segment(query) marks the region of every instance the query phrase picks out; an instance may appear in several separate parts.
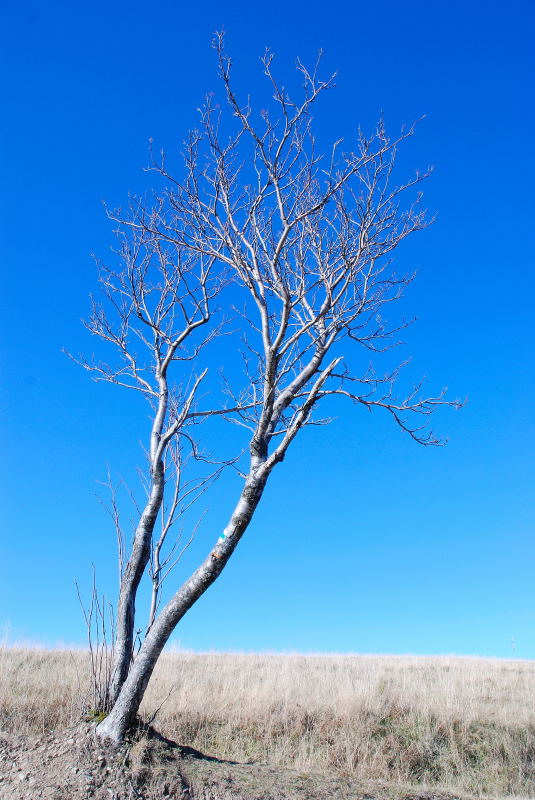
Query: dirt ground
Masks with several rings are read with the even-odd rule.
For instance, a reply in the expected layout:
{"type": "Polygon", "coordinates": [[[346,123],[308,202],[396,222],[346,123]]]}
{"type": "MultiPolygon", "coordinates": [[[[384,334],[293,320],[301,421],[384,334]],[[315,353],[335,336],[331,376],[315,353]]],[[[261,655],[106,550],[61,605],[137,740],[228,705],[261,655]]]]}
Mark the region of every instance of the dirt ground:
{"type": "Polygon", "coordinates": [[[150,731],[141,733],[131,742],[118,750],[109,749],[97,740],[92,723],[86,723],[64,731],[61,735],[50,733],[39,737],[19,736],[0,732],[0,800],[154,800],[161,798],[179,798],[183,800],[454,800],[458,795],[430,792],[417,793],[397,787],[358,784],[348,778],[305,774],[257,763],[241,764],[217,759],[167,741],[150,731]]]}

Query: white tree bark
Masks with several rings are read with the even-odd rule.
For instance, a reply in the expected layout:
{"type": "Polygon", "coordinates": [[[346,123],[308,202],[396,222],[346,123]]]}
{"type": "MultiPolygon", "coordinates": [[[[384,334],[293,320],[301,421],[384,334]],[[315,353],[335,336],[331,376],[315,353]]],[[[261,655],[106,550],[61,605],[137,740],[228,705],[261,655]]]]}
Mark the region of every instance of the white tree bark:
{"type": "Polygon", "coordinates": [[[153,530],[161,508],[164,494],[165,478],[162,435],[168,409],[168,394],[167,377],[165,373],[158,375],[159,391],[158,405],[152,426],[150,446],[150,493],[135,532],[132,551],[121,577],[116,618],[116,627],[109,693],[109,705],[114,705],[128,672],[133,654],[135,622],[135,606],[137,591],[150,557],[153,530]]]}
{"type": "Polygon", "coordinates": [[[97,727],[98,735],[117,744],[121,743],[136,716],[146,688],[158,659],[170,635],[184,615],[219,576],[227,563],[250,522],[263,493],[269,471],[266,461],[254,457],[250,473],[246,480],[238,502],[224,531],[213,550],[158,614],[144,641],[120,690],[110,713],[97,727]]]}

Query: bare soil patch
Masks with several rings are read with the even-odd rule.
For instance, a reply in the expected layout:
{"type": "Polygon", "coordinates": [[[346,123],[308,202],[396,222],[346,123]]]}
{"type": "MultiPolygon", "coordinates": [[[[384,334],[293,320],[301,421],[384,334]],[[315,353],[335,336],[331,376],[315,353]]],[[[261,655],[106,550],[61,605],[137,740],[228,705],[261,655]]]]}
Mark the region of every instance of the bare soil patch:
{"type": "Polygon", "coordinates": [[[161,798],[179,798],[183,800],[452,800],[461,796],[434,791],[429,792],[372,783],[364,784],[349,777],[330,777],[322,774],[306,773],[259,763],[243,763],[221,760],[175,744],[152,733],[142,732],[130,742],[116,751],[107,747],[96,738],[94,723],[84,723],[59,732],[37,736],[0,733],[0,800],[154,800],[161,798]]]}

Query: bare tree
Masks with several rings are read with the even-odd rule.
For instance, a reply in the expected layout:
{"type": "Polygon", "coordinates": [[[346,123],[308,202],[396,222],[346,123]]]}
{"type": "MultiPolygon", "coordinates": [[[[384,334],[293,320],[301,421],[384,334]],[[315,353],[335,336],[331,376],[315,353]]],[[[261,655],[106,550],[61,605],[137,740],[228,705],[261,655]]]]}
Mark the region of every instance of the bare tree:
{"type": "Polygon", "coordinates": [[[369,364],[370,357],[394,347],[404,322],[389,327],[383,316],[387,306],[397,300],[413,277],[395,274],[391,254],[405,238],[428,225],[417,188],[429,170],[397,183],[394,167],[398,146],[414,133],[412,127],[389,139],[381,120],[371,138],[359,132],[354,149],[346,150],[338,140],[326,156],[319,153],[312,129],[312,106],[335,81],[320,79],[317,65],[311,72],[300,62],[296,63],[303,90],[295,100],[274,77],[270,52],[261,61],[272,95],[271,109],[256,114],[250,105],[239,102],[231,78],[231,64],[219,35],[215,42],[221,79],[230,113],[226,116],[210,98],[202,109],[199,129],[189,134],[180,175],[171,174],[163,157],[150,166],[163,181],[163,189],[149,209],[138,201],[127,215],[113,214],[121,229],[124,269],[121,273],[102,272],[101,280],[120,326],[114,330],[101,310],[95,306],[89,329],[118,348],[124,360],[121,370],[86,363],[99,377],[140,390],[153,404],[154,414],[150,448],[150,492],[135,534],[133,548],[121,578],[108,717],[97,728],[99,735],[120,743],[132,723],[157,660],[174,627],[222,571],[252,519],[270,475],[302,428],[331,421],[318,410],[336,396],[367,410],[382,409],[415,441],[426,446],[442,443],[427,427],[428,417],[438,405],[460,405],[443,397],[422,395],[420,384],[405,396],[396,396],[397,368],[382,375],[369,364]],[[164,519],[160,537],[152,544],[155,521],[162,504],[167,452],[180,464],[180,449],[170,450],[171,441],[186,442],[197,452],[190,427],[207,417],[235,423],[247,431],[248,457],[234,511],[205,559],[156,614],[163,567],[160,558],[160,543],[169,529],[164,519]],[[204,344],[219,331],[216,325],[194,349],[183,352],[199,327],[210,321],[212,300],[229,280],[233,299],[240,295],[239,321],[245,365],[243,385],[224,382],[222,399],[206,409],[195,398],[206,371],[201,364],[204,344]],[[133,658],[134,600],[141,577],[150,560],[152,546],[153,595],[147,631],[137,654],[133,658]],[[184,390],[170,398],[167,375],[172,362],[187,358],[194,366],[184,390]],[[151,367],[141,366],[126,341],[131,330],[152,354],[151,367]],[[148,266],[157,263],[159,283],[148,282],[148,266]]]}

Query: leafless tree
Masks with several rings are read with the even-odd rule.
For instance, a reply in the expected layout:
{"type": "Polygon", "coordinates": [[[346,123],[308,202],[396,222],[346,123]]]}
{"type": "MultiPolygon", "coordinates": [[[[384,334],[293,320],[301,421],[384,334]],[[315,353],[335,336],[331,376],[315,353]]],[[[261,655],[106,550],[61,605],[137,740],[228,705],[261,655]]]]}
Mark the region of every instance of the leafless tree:
{"type": "Polygon", "coordinates": [[[414,277],[395,274],[391,260],[393,251],[405,238],[428,225],[418,189],[429,170],[400,182],[394,177],[397,148],[414,133],[412,127],[390,139],[381,120],[371,137],[359,133],[351,150],[338,140],[326,155],[319,152],[313,131],[312,109],[321,94],[334,86],[333,78],[321,80],[318,63],[312,71],[296,62],[302,88],[294,100],[274,76],[270,52],[261,59],[272,97],[270,109],[258,112],[237,98],[221,35],[215,41],[227,114],[209,98],[201,111],[200,127],[189,135],[179,175],[172,173],[163,157],[151,163],[164,187],[150,206],[138,200],[126,214],[114,214],[120,230],[123,271],[103,270],[100,277],[117,325],[95,304],[89,325],[92,332],[115,345],[123,358],[120,369],[85,362],[96,377],[138,390],[151,401],[154,411],[149,453],[150,483],[147,503],[140,516],[131,554],[121,575],[108,717],[97,727],[99,735],[120,743],[133,722],[156,661],[177,623],[221,573],[253,517],[271,473],[302,429],[330,421],[319,410],[338,396],[367,411],[382,410],[415,441],[426,446],[442,443],[428,428],[428,418],[439,405],[460,405],[440,395],[425,396],[418,385],[404,397],[395,393],[400,366],[383,375],[370,365],[370,358],[395,346],[404,322],[389,326],[383,315],[414,277]],[[167,470],[172,463],[175,476],[182,473],[182,443],[197,453],[193,427],[207,417],[237,424],[247,432],[248,458],[234,510],[205,559],[157,613],[161,580],[171,562],[162,563],[160,551],[179,504],[203,490],[204,482],[189,486],[187,497],[177,481],[169,513],[155,535],[155,521],[161,509],[167,470]],[[204,345],[222,330],[213,321],[215,297],[241,297],[233,325],[239,325],[246,367],[242,386],[225,381],[221,400],[206,408],[195,396],[207,370],[203,365],[204,345]],[[147,633],[133,658],[134,608],[137,586],[150,563],[153,593],[147,633]],[[168,373],[172,366],[182,366],[183,390],[169,395],[168,373]],[[130,344],[132,334],[150,352],[151,362],[141,364],[130,344]],[[204,339],[194,340],[201,325],[209,328],[204,339]],[[230,294],[220,293],[228,281],[230,294]],[[155,268],[159,279],[148,279],[155,268]]]}

